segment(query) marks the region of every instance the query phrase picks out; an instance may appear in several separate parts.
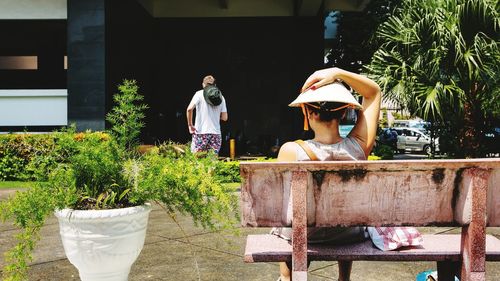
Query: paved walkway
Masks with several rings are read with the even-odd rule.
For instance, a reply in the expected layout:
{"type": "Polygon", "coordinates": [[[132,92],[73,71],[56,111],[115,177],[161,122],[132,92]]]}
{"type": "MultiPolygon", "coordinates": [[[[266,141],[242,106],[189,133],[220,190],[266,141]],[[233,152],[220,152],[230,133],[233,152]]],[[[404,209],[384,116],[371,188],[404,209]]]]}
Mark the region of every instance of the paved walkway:
{"type": "MultiPolygon", "coordinates": [[[[159,208],[154,208],[150,216],[145,246],[138,259],[132,268],[129,280],[133,281],[146,280],[169,280],[178,281],[201,280],[214,280],[275,281],[278,276],[278,265],[274,263],[245,264],[242,260],[246,235],[250,233],[263,233],[269,230],[264,228],[258,229],[242,229],[240,235],[229,234],[211,233],[193,225],[188,217],[179,215],[178,220],[189,237],[184,236],[178,226],[159,208]]],[[[44,280],[57,281],[80,280],[76,269],[69,263],[64,254],[58,232],[57,220],[52,216],[42,230],[42,238],[34,254],[35,258],[30,273],[30,280],[44,280]]],[[[435,268],[435,264],[430,262],[408,262],[402,263],[380,262],[354,262],[351,281],[399,280],[397,281],[414,280],[417,273],[429,269],[435,268]]],[[[313,262],[309,271],[309,280],[316,281],[337,280],[336,262],[313,262]]],[[[0,253],[4,251],[13,244],[12,236],[18,231],[9,224],[0,224],[0,253]]],[[[487,280],[495,281],[500,280],[500,263],[487,263],[487,280]]],[[[423,233],[436,233],[450,230],[450,228],[420,228],[423,233]]],[[[488,232],[500,237],[500,228],[489,228],[488,232]]],[[[0,190],[0,199],[6,196],[6,190],[0,190]]],[[[3,256],[0,254],[0,266],[3,265],[3,256]]],[[[459,232],[456,228],[450,232],[459,232]]]]}

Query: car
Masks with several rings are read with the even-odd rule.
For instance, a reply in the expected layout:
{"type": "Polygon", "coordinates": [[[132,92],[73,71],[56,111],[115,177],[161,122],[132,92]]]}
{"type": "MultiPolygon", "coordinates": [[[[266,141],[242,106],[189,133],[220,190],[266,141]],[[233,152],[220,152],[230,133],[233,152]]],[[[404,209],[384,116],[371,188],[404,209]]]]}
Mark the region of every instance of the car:
{"type": "MultiPolygon", "coordinates": [[[[396,146],[398,152],[403,153],[407,151],[412,151],[423,152],[427,154],[431,154],[432,150],[431,137],[416,128],[404,127],[398,127],[390,129],[396,131],[397,135],[397,142],[396,146]]],[[[439,140],[437,137],[434,141],[435,147],[435,151],[439,151],[439,140]]]]}
{"type": "Polygon", "coordinates": [[[428,122],[421,120],[395,120],[392,126],[395,127],[405,127],[417,129],[422,132],[426,133],[427,130],[430,125],[430,122],[428,122]]]}
{"type": "Polygon", "coordinates": [[[486,132],[484,135],[483,145],[485,148],[487,158],[488,157],[499,157],[500,153],[500,127],[494,127],[486,132]]]}

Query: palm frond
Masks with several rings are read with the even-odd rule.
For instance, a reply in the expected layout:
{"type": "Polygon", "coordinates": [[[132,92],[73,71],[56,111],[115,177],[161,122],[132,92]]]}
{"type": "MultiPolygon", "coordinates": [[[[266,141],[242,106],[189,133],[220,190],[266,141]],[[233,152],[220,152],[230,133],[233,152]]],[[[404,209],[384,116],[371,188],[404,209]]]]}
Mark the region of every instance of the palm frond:
{"type": "Polygon", "coordinates": [[[467,47],[469,47],[474,43],[474,38],[478,33],[482,33],[491,38],[498,38],[499,20],[495,11],[492,6],[488,5],[486,1],[482,0],[470,0],[457,7],[458,24],[467,47]]]}
{"type": "Polygon", "coordinates": [[[499,41],[500,21],[497,0],[405,0],[393,14],[378,30],[376,35],[380,40],[380,48],[374,54],[370,64],[366,68],[368,73],[382,88],[386,99],[401,105],[409,110],[411,114],[426,118],[450,118],[458,121],[463,111],[464,102],[470,100],[471,90],[481,84],[480,98],[475,99],[481,101],[493,98],[499,86],[500,60],[499,41]]]}

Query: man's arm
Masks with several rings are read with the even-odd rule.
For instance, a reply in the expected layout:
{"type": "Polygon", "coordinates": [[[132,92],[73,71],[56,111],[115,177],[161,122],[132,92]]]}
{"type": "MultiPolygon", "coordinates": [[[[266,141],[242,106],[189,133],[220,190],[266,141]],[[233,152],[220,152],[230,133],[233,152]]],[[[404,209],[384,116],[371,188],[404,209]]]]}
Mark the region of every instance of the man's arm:
{"type": "Polygon", "coordinates": [[[193,124],[193,117],[194,105],[190,104],[187,108],[186,113],[188,128],[188,129],[191,135],[192,134],[196,133],[196,130],[193,124]]]}
{"type": "Polygon", "coordinates": [[[228,113],[226,112],[221,112],[220,119],[220,120],[225,121],[229,120],[228,119],[228,113]]]}
{"type": "Polygon", "coordinates": [[[222,101],[221,105],[222,107],[221,109],[220,120],[225,121],[229,120],[228,119],[227,107],[226,104],[225,99],[226,98],[222,97],[222,101]]]}

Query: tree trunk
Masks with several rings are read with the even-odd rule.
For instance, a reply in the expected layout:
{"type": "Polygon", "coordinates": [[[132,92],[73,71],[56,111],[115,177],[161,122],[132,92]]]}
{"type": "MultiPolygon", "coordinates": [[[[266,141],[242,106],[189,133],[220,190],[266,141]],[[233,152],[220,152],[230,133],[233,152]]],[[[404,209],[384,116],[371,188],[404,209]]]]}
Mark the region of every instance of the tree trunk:
{"type": "Polygon", "coordinates": [[[477,158],[482,156],[480,148],[481,133],[483,125],[482,119],[483,121],[482,115],[480,109],[480,105],[477,100],[478,84],[474,83],[464,104],[464,122],[463,127],[460,132],[460,147],[462,151],[465,158],[477,158]]]}

